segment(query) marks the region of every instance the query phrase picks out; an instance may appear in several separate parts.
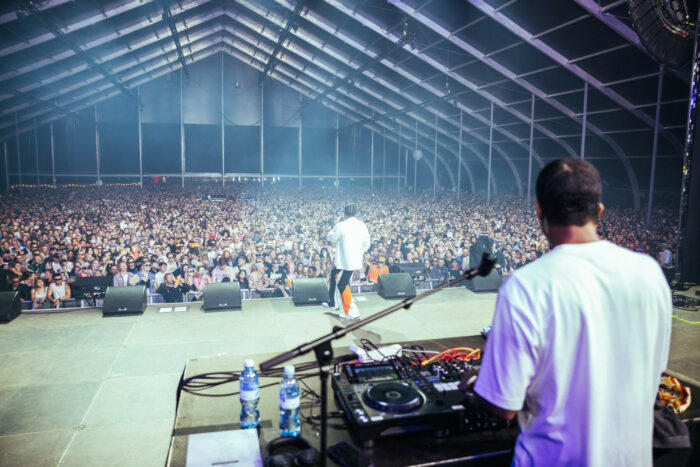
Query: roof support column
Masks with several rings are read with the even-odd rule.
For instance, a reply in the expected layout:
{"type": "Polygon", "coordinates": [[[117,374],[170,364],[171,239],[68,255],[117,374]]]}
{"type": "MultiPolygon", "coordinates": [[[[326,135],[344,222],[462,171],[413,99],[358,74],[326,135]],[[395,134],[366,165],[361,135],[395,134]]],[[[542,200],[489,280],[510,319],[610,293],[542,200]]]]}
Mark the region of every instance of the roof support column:
{"type": "Polygon", "coordinates": [[[302,186],[302,95],[300,91],[299,96],[299,105],[298,116],[299,120],[298,137],[298,157],[299,189],[301,192],[302,186]]]}
{"type": "Polygon", "coordinates": [[[265,73],[261,77],[260,84],[261,94],[260,92],[261,104],[261,111],[260,134],[260,160],[261,188],[264,188],[264,83],[265,73]]]}
{"type": "Polygon", "coordinates": [[[97,177],[96,184],[99,189],[102,184],[101,180],[100,163],[100,149],[99,126],[99,119],[97,105],[96,103],[94,106],[94,117],[95,135],[96,157],[96,173],[97,177]]]}
{"type": "Polygon", "coordinates": [[[652,160],[649,191],[648,196],[647,227],[651,227],[651,216],[654,192],[657,152],[660,118],[660,112],[663,88],[663,82],[664,68],[662,64],[660,66],[657,95],[657,100],[655,116],[655,121],[652,154],[652,160]]]}
{"type": "MultiPolygon", "coordinates": [[[[143,188],[143,145],[142,122],[142,110],[143,106],[140,104],[138,104],[138,142],[139,164],[139,180],[140,188],[143,188]]],[[[137,89],[137,93],[140,102],[140,85],[137,89]]],[[[53,135],[52,137],[52,148],[53,146],[53,135]]],[[[52,129],[52,136],[53,134],[53,127],[52,129]]],[[[52,155],[53,158],[53,152],[52,155]]]]}
{"type": "Polygon", "coordinates": [[[407,148],[405,149],[404,158],[404,171],[403,184],[405,190],[407,186],[408,172],[408,154],[409,152],[407,148]]]}
{"type": "Polygon", "coordinates": [[[55,150],[54,129],[53,120],[50,124],[50,145],[51,157],[52,179],[52,184],[55,189],[56,186],[55,162],[55,150]]]}
{"type": "Polygon", "coordinates": [[[492,160],[493,138],[493,127],[494,105],[491,101],[490,108],[489,136],[488,168],[487,181],[487,205],[491,204],[490,203],[490,199],[492,172],[492,160]]]}
{"type": "Polygon", "coordinates": [[[35,119],[34,126],[35,126],[34,131],[34,149],[35,153],[36,175],[36,182],[38,188],[40,184],[39,156],[38,151],[38,129],[36,125],[36,121],[35,119]]]}
{"type": "Polygon", "coordinates": [[[336,111],[336,121],[335,144],[335,183],[334,183],[336,190],[339,188],[339,115],[336,111]]]}
{"type": "Polygon", "coordinates": [[[374,132],[375,131],[371,130],[371,141],[370,160],[371,164],[370,171],[370,187],[373,192],[374,184],[374,132]]]}
{"type": "Polygon", "coordinates": [[[400,168],[401,164],[401,125],[399,124],[398,138],[397,143],[397,193],[401,192],[400,191],[401,185],[401,178],[400,174],[401,174],[400,168]]]}
{"type": "Polygon", "coordinates": [[[414,156],[414,194],[417,194],[417,174],[418,152],[418,123],[416,119],[415,124],[415,144],[413,156],[414,156]]]}
{"type": "Polygon", "coordinates": [[[4,159],[5,177],[6,187],[5,191],[9,193],[10,185],[9,177],[8,156],[7,141],[3,142],[4,155],[4,159]]]}
{"type": "Polygon", "coordinates": [[[585,147],[586,135],[587,115],[588,93],[588,82],[585,82],[584,87],[584,100],[583,105],[582,126],[581,143],[580,158],[585,160],[585,147]]]}
{"type": "Polygon", "coordinates": [[[462,130],[463,122],[463,114],[460,108],[460,120],[459,131],[458,154],[458,164],[457,170],[458,168],[457,195],[457,200],[460,201],[461,185],[461,174],[462,152],[462,138],[463,128],[462,130]]]}
{"type": "Polygon", "coordinates": [[[529,148],[528,169],[527,199],[527,204],[525,205],[529,208],[530,204],[531,194],[532,163],[533,157],[533,145],[534,129],[535,107],[535,96],[533,93],[531,96],[531,108],[529,148]]]}
{"type": "Polygon", "coordinates": [[[382,188],[382,192],[383,194],[385,190],[386,180],[386,131],[387,130],[383,129],[383,171],[382,188]]]}
{"type": "Polygon", "coordinates": [[[20,152],[20,142],[19,137],[18,120],[18,116],[15,112],[15,132],[16,146],[18,166],[18,184],[20,188],[20,195],[23,191],[22,182],[23,182],[22,177],[22,172],[20,152]]]}
{"type": "Polygon", "coordinates": [[[225,132],[224,109],[224,53],[222,49],[221,56],[221,121],[221,165],[222,187],[223,188],[225,184],[225,132]]]}
{"type": "Polygon", "coordinates": [[[181,67],[179,75],[180,75],[180,133],[181,155],[181,187],[184,188],[185,180],[185,142],[184,125],[183,102],[183,72],[181,67]]]}
{"type": "Polygon", "coordinates": [[[438,117],[436,113],[435,118],[435,129],[434,152],[434,169],[433,192],[433,200],[436,196],[437,172],[437,163],[438,131],[438,117]]]}

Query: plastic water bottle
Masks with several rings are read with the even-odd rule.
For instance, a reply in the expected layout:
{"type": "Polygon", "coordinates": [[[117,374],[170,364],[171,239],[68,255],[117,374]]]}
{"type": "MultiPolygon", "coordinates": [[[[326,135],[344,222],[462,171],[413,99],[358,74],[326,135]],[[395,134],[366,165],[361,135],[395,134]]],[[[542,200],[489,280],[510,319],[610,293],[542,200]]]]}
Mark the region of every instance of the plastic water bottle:
{"type": "Polygon", "coordinates": [[[286,365],[284,368],[284,377],[280,384],[280,433],[282,437],[296,437],[300,435],[301,425],[299,418],[300,394],[298,382],[295,377],[295,370],[293,365],[286,365]]]}
{"type": "Polygon", "coordinates": [[[251,358],[244,361],[244,369],[239,379],[240,387],[240,400],[241,404],[240,421],[242,428],[255,428],[259,426],[260,420],[260,415],[258,407],[259,397],[259,380],[258,375],[254,368],[254,362],[251,358]]]}

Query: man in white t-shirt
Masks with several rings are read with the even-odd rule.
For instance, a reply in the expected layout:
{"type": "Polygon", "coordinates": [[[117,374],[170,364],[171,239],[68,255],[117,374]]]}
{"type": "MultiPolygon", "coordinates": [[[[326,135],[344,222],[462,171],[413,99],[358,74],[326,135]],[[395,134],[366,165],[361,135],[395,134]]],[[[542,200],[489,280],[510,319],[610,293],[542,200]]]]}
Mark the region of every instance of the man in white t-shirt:
{"type": "Polygon", "coordinates": [[[362,268],[363,264],[363,256],[370,246],[370,239],[368,230],[365,224],[355,217],[356,209],[352,204],[344,207],[344,220],[337,222],[327,236],[328,241],[336,244],[334,267],[331,272],[329,294],[330,303],[323,305],[332,308],[336,308],[335,297],[336,287],[339,294],[343,309],[340,315],[341,319],[359,319],[359,312],[352,299],[349,282],[353,272],[362,268]]]}
{"type": "MultiPolygon", "coordinates": [[[[597,237],[597,219],[603,211],[601,181],[597,170],[589,163],[579,159],[560,159],[545,166],[538,176],[536,211],[551,248],[549,253],[514,272],[499,290],[492,330],[488,338],[480,371],[473,389],[491,411],[502,418],[511,419],[517,414],[521,431],[516,442],[513,465],[587,465],[652,466],[653,409],[660,376],[666,366],[669,350],[672,307],[670,291],[658,264],[649,256],[629,251],[597,237]]],[[[461,389],[469,389],[468,381],[463,381],[461,389]]]]}

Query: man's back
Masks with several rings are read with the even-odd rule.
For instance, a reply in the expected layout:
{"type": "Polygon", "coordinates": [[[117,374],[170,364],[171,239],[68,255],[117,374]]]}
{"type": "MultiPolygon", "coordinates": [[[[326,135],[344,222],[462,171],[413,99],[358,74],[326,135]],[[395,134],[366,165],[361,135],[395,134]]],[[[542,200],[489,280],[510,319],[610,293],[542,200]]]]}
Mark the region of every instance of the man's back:
{"type": "Polygon", "coordinates": [[[519,415],[521,430],[514,459],[515,465],[651,465],[652,411],[659,378],[667,363],[671,322],[671,295],[660,269],[652,258],[625,250],[605,241],[577,244],[562,244],[538,260],[514,273],[499,291],[493,329],[486,346],[483,365],[475,389],[486,400],[504,409],[519,410],[524,399],[525,405],[519,415]],[[500,365],[490,364],[496,358],[500,365]]]}
{"type": "Polygon", "coordinates": [[[337,223],[328,235],[328,240],[332,242],[336,242],[336,252],[335,265],[338,269],[349,270],[354,270],[362,268],[362,255],[369,247],[370,243],[369,234],[366,225],[361,221],[354,217],[350,217],[337,223]]]}

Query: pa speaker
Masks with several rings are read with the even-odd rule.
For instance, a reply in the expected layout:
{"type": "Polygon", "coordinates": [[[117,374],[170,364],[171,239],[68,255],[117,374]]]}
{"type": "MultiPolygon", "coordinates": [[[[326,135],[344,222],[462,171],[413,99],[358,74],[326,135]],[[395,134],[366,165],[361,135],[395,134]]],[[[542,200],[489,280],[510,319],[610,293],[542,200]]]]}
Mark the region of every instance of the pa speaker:
{"type": "Polygon", "coordinates": [[[309,278],[307,279],[295,279],[293,282],[293,303],[296,305],[318,305],[329,301],[329,293],[327,284],[325,279],[321,278],[309,278]]]}
{"type": "Polygon", "coordinates": [[[416,296],[416,289],[411,274],[407,273],[398,273],[380,274],[378,277],[377,294],[385,299],[399,299],[412,298],[416,296]]]}
{"type": "Polygon", "coordinates": [[[221,282],[219,283],[206,283],[204,290],[204,295],[202,309],[204,311],[220,311],[236,309],[241,309],[241,295],[239,282],[221,282]]]}
{"type": "Polygon", "coordinates": [[[146,286],[138,286],[108,287],[104,299],[102,311],[103,317],[112,316],[134,315],[143,314],[147,301],[146,286]]]}
{"type": "Polygon", "coordinates": [[[8,323],[21,314],[21,300],[18,292],[14,291],[8,291],[6,292],[0,292],[0,323],[4,324],[8,323]]]}
{"type": "Polygon", "coordinates": [[[498,290],[502,282],[502,279],[500,275],[496,270],[492,270],[488,275],[484,277],[480,276],[476,276],[471,280],[466,282],[469,289],[475,292],[494,292],[498,290]]]}

